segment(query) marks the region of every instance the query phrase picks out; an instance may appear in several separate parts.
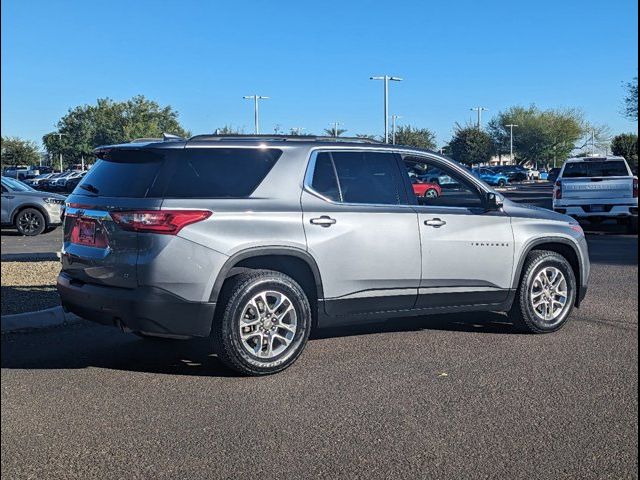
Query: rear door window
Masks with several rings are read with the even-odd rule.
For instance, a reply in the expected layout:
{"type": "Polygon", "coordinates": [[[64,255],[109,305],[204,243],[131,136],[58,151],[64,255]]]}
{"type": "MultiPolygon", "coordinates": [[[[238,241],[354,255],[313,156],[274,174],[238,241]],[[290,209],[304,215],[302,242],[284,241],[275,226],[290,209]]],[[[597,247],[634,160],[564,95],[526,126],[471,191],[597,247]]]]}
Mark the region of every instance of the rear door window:
{"type": "Polygon", "coordinates": [[[330,153],[338,178],[340,194],[344,203],[372,204],[385,205],[398,205],[406,202],[406,197],[395,154],[382,152],[360,151],[343,151],[330,153]]]}

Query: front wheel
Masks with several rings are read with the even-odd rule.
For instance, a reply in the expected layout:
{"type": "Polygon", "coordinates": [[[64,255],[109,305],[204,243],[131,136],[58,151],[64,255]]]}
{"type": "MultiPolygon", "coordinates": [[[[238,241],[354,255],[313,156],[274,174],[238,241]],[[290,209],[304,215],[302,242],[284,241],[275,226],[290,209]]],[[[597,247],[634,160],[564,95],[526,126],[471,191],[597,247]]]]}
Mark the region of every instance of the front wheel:
{"type": "Polygon", "coordinates": [[[223,290],[220,314],[216,315],[213,327],[214,347],[219,358],[227,366],[243,374],[250,375],[266,375],[284,370],[298,358],[305,346],[309,336],[312,320],[311,308],[305,292],[291,277],[279,272],[267,270],[257,270],[233,277],[223,290]]]}
{"type": "Polygon", "coordinates": [[[532,251],[527,258],[514,304],[509,314],[514,323],[527,332],[536,333],[549,333],[559,330],[566,323],[576,301],[577,287],[575,275],[571,266],[565,258],[556,252],[548,251],[532,251]]]}
{"type": "Polygon", "coordinates": [[[19,233],[26,236],[34,236],[43,233],[47,225],[43,214],[38,210],[34,208],[26,208],[18,213],[15,220],[15,226],[19,233]]]}
{"type": "Polygon", "coordinates": [[[440,195],[438,195],[438,191],[435,189],[432,188],[427,190],[426,191],[424,195],[425,198],[436,198],[440,195]]]}
{"type": "Polygon", "coordinates": [[[506,181],[502,179],[498,181],[498,187],[502,187],[506,186],[506,181]]]}

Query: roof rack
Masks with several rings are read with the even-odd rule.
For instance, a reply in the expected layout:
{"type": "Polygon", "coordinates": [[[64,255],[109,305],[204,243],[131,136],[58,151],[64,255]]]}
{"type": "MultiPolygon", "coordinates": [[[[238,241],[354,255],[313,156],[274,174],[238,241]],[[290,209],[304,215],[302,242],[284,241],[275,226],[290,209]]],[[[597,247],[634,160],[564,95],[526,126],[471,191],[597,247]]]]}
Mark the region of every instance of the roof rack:
{"type": "Polygon", "coordinates": [[[303,142],[315,141],[336,142],[376,144],[383,144],[383,142],[369,138],[353,137],[338,137],[326,136],[304,135],[280,135],[276,134],[270,135],[252,134],[230,135],[203,134],[191,137],[187,141],[254,141],[258,140],[267,141],[280,141],[303,142]]]}

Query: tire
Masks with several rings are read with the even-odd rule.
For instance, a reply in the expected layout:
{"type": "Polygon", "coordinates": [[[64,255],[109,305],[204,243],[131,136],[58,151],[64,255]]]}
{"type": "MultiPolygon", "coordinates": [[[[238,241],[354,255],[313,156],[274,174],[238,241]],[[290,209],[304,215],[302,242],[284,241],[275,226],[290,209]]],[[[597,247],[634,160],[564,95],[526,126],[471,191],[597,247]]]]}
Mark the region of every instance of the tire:
{"type": "Polygon", "coordinates": [[[506,182],[502,179],[498,181],[498,187],[504,187],[506,186],[506,182]]]}
{"type": "Polygon", "coordinates": [[[630,235],[638,235],[638,216],[633,216],[629,218],[627,225],[627,233],[630,235]]]}
{"type": "Polygon", "coordinates": [[[41,234],[47,226],[44,215],[38,210],[34,208],[25,208],[16,215],[15,222],[15,226],[19,233],[26,236],[33,236],[41,234]]]}
{"type": "Polygon", "coordinates": [[[282,371],[294,363],[304,349],[310,333],[312,322],[312,314],[308,299],[302,288],[291,277],[279,272],[268,270],[257,270],[247,273],[239,274],[228,281],[221,293],[221,299],[212,330],[215,351],[222,362],[230,368],[242,374],[255,376],[272,374],[282,371]],[[281,299],[280,307],[274,308],[281,299]],[[290,341],[285,344],[281,339],[290,341]],[[269,308],[264,308],[265,303],[269,308]]]}
{"type": "Polygon", "coordinates": [[[520,330],[529,333],[550,333],[561,329],[566,323],[575,304],[577,292],[577,285],[575,275],[571,266],[565,258],[554,251],[532,251],[526,259],[514,303],[508,316],[520,330]],[[544,271],[548,282],[550,276],[555,271],[561,272],[564,282],[560,281],[560,289],[566,292],[565,296],[550,295],[560,301],[564,298],[564,306],[557,305],[557,312],[551,312],[548,319],[543,318],[545,306],[541,305],[536,308],[533,301],[541,301],[546,304],[543,300],[548,297],[544,290],[539,287],[543,284],[538,280],[544,271]],[[562,289],[563,284],[567,290],[562,289]],[[540,292],[536,298],[536,292],[540,292]]]}
{"type": "Polygon", "coordinates": [[[438,193],[436,189],[431,188],[431,189],[426,190],[424,194],[424,198],[437,198],[439,197],[438,193]]]}

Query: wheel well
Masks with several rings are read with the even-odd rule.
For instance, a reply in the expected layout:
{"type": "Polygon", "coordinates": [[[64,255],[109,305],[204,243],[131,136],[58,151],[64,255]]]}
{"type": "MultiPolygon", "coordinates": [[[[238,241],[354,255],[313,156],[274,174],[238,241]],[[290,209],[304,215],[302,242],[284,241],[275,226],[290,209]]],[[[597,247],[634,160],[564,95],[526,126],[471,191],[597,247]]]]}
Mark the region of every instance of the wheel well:
{"type": "Polygon", "coordinates": [[[581,280],[580,263],[576,251],[569,245],[562,243],[545,243],[534,246],[530,251],[538,251],[542,250],[555,252],[563,256],[570,263],[576,279],[577,284],[581,286],[581,280]]]}
{"type": "Polygon", "coordinates": [[[11,221],[11,224],[15,226],[16,219],[21,212],[29,208],[37,210],[43,215],[45,222],[45,229],[49,225],[50,221],[47,213],[44,209],[39,206],[35,205],[22,205],[14,211],[11,221]]]}
{"type": "Polygon", "coordinates": [[[318,298],[322,297],[322,287],[316,275],[309,264],[304,260],[296,256],[288,255],[267,254],[254,256],[240,260],[227,272],[222,289],[229,279],[241,273],[251,270],[256,270],[263,269],[277,271],[286,274],[298,283],[304,291],[309,301],[312,311],[314,319],[314,326],[317,319],[318,298]]]}

